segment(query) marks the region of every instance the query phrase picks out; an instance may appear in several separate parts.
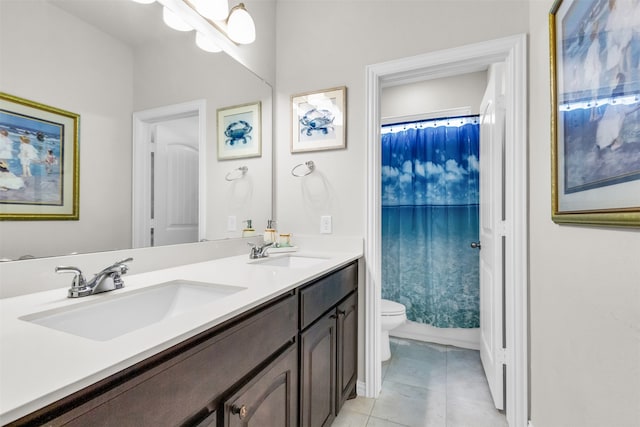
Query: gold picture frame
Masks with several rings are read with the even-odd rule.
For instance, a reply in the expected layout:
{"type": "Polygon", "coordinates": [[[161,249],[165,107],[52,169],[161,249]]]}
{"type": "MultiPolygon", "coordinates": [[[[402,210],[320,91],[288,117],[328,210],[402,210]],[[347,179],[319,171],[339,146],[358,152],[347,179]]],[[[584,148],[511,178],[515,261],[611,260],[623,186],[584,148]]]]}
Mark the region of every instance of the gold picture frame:
{"type": "Polygon", "coordinates": [[[5,93],[0,92],[0,220],[79,220],[79,130],[80,116],[74,113],[5,93]]]}
{"type": "Polygon", "coordinates": [[[304,93],[291,96],[291,153],[340,149],[346,148],[346,86],[304,93]]]}
{"type": "MultiPolygon", "coordinates": [[[[639,52],[628,44],[617,46],[613,43],[623,33],[631,33],[631,29],[619,25],[628,25],[630,21],[616,19],[626,12],[624,2],[610,2],[604,6],[596,0],[557,0],[549,14],[551,94],[552,221],[561,224],[570,223],[584,225],[630,227],[640,227],[640,139],[630,135],[640,132],[640,74],[630,64],[640,61],[639,52]]],[[[637,27],[640,22],[630,23],[637,27]]]]}

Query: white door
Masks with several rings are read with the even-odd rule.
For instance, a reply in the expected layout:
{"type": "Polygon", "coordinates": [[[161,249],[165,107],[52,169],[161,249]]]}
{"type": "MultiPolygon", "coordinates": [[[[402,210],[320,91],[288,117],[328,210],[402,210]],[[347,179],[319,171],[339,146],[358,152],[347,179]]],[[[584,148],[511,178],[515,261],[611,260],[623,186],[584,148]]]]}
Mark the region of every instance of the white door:
{"type": "Polygon", "coordinates": [[[499,409],[505,409],[504,370],[505,363],[503,306],[504,256],[504,157],[505,115],[503,88],[503,63],[489,67],[488,85],[481,104],[480,131],[480,242],[480,338],[480,355],[495,406],[499,409]]]}
{"type": "Polygon", "coordinates": [[[156,246],[183,243],[198,242],[198,225],[199,211],[198,196],[199,166],[198,143],[198,116],[163,121],[154,125],[152,131],[154,135],[155,145],[152,168],[152,208],[151,212],[152,236],[151,246],[156,246]]]}

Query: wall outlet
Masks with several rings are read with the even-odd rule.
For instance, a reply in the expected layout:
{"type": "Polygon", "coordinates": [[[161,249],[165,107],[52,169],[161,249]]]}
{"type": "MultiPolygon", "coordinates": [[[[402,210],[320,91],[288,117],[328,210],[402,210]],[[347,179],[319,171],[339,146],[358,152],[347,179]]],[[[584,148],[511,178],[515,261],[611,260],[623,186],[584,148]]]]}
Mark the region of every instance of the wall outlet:
{"type": "Polygon", "coordinates": [[[230,231],[236,231],[237,229],[237,217],[235,216],[228,216],[227,223],[227,230],[230,231]]]}
{"type": "Polygon", "coordinates": [[[327,215],[328,216],[321,216],[320,227],[320,233],[323,234],[331,234],[332,232],[332,217],[327,215]]]}

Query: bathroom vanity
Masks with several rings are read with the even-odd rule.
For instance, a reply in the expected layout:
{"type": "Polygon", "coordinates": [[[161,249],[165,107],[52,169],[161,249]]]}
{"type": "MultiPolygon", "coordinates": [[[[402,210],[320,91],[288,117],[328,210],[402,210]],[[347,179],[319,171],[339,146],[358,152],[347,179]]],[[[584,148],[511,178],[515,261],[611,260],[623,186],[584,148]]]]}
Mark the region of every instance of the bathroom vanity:
{"type": "MultiPolygon", "coordinates": [[[[186,314],[107,340],[85,343],[90,340],[29,323],[22,318],[17,325],[37,334],[53,334],[57,339],[80,339],[88,346],[66,349],[66,356],[77,361],[79,373],[85,377],[57,390],[52,378],[43,377],[51,392],[30,402],[8,415],[3,406],[3,425],[130,426],[240,426],[329,426],[348,396],[354,396],[357,372],[357,322],[358,254],[334,254],[309,265],[292,257],[272,257],[267,261],[248,262],[245,255],[171,269],[158,273],[166,279],[189,276],[191,280],[202,280],[207,274],[218,283],[239,286],[245,289],[186,314]],[[88,363],[95,375],[82,374],[84,357],[100,358],[103,353],[104,363],[88,363]],[[122,350],[121,345],[134,345],[138,336],[138,349],[122,350]],[[189,321],[193,321],[190,332],[175,335],[176,331],[185,330],[189,321]],[[129,359],[113,362],[127,353],[131,354],[129,359]],[[118,356],[109,356],[110,346],[118,356]],[[6,418],[21,411],[20,417],[6,418]]],[[[49,348],[38,356],[51,369],[73,369],[73,360],[62,366],[56,366],[57,354],[50,358],[49,348]]],[[[125,282],[150,282],[156,275],[125,278],[125,282]]],[[[2,397],[10,395],[9,385],[2,385],[2,397]]],[[[69,381],[75,376],[71,373],[58,375],[69,381]]],[[[37,359],[37,355],[29,355],[26,362],[37,359]]],[[[15,385],[26,387],[34,380],[15,385]]],[[[7,367],[3,361],[3,377],[7,367]]],[[[105,296],[91,296],[96,300],[105,296]]]]}

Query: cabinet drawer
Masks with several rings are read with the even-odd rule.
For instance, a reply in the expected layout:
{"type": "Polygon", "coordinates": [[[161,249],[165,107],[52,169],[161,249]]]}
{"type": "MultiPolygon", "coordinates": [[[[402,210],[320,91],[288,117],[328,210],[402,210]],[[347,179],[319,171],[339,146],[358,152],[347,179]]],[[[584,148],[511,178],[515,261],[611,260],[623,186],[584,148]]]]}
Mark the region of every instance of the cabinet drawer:
{"type": "Polygon", "coordinates": [[[334,306],[350,293],[357,288],[357,261],[351,264],[314,282],[300,290],[300,330],[304,329],[312,323],[324,313],[334,306]]]}
{"type": "MultiPolygon", "coordinates": [[[[219,332],[206,332],[159,354],[115,376],[104,380],[86,391],[81,391],[71,396],[76,403],[66,402],[77,407],[53,420],[50,425],[85,426],[115,426],[180,425],[194,414],[211,405],[219,396],[294,338],[297,332],[297,295],[290,294],[284,298],[219,332]],[[96,394],[95,386],[99,389],[106,390],[96,394]]],[[[50,419],[45,412],[43,419],[50,419]]],[[[49,413],[58,411],[54,407],[49,413]]]]}

